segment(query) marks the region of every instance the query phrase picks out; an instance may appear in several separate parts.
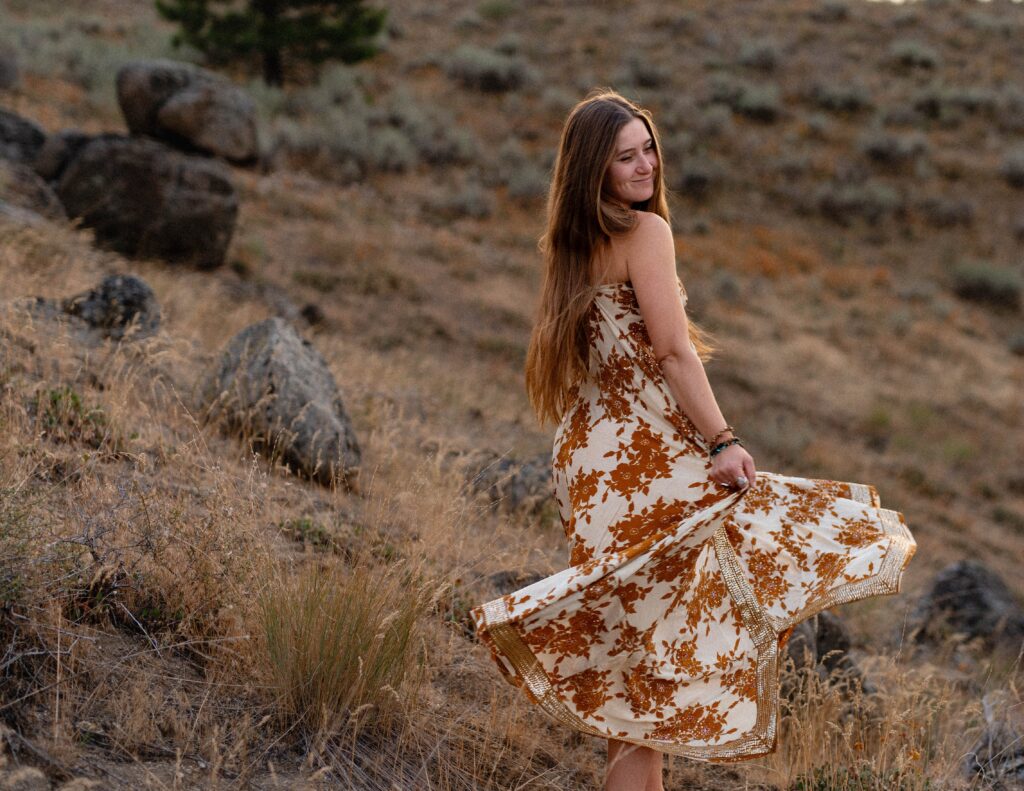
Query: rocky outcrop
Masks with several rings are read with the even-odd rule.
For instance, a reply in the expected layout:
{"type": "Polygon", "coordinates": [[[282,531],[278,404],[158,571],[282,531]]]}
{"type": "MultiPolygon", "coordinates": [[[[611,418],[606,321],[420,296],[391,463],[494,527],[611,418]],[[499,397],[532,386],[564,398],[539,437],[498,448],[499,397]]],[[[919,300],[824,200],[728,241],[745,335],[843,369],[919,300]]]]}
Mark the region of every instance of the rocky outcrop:
{"type": "Polygon", "coordinates": [[[258,154],[255,104],[245,92],[224,78],[189,64],[168,60],[148,60],[128,63],[119,70],[116,81],[118,99],[128,127],[133,134],[151,136],[176,146],[205,152],[241,163],[254,161],[258,154]]]}
{"type": "Polygon", "coordinates": [[[954,638],[961,642],[968,643],[976,641],[987,648],[1003,645],[1018,651],[1024,638],[1024,610],[1001,578],[985,566],[975,561],[961,560],[943,569],[935,578],[931,587],[918,602],[911,617],[914,639],[919,643],[938,643],[954,638]]]}
{"type": "Polygon", "coordinates": [[[49,135],[37,153],[32,165],[37,174],[49,182],[58,182],[68,164],[85,145],[97,140],[124,140],[124,135],[110,133],[91,135],[75,130],[63,130],[49,135]]]}
{"type": "Polygon", "coordinates": [[[238,211],[238,199],[227,168],[215,160],[186,156],[155,141],[108,136],[87,142],[70,160],[57,183],[56,191],[70,216],[82,218],[84,224],[94,230],[98,244],[135,257],[152,257],[209,268],[221,265],[234,229],[238,211]]]}
{"type": "Polygon", "coordinates": [[[200,385],[200,401],[210,420],[221,421],[225,428],[249,439],[256,448],[272,456],[277,456],[296,472],[326,485],[340,483],[354,489],[361,460],[361,452],[335,380],[322,356],[287,323],[279,318],[271,318],[246,328],[229,342],[214,368],[200,385]]]}
{"type": "Polygon", "coordinates": [[[6,160],[0,159],[0,201],[29,211],[41,217],[58,220],[66,219],[65,211],[58,197],[45,181],[38,176],[36,172],[26,165],[6,160]]]}
{"type": "Polygon", "coordinates": [[[466,455],[464,459],[468,489],[472,492],[485,493],[493,508],[513,511],[523,508],[532,513],[538,513],[549,501],[553,501],[553,488],[550,453],[543,453],[525,460],[517,459],[489,451],[481,451],[466,455]]]}
{"type": "Polygon", "coordinates": [[[45,141],[46,135],[43,129],[33,122],[7,110],[0,109],[0,159],[5,159],[30,165],[45,141]]]}

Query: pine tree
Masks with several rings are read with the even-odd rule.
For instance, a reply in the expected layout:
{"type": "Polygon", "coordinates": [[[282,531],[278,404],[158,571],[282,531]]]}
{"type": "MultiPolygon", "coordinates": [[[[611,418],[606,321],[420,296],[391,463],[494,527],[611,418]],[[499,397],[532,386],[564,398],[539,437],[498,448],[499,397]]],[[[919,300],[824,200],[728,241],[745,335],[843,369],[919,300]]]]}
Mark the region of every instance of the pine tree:
{"type": "Polygon", "coordinates": [[[180,24],[181,29],[172,39],[175,46],[187,43],[200,51],[213,63],[221,64],[255,55],[261,59],[264,83],[279,86],[284,83],[284,56],[319,64],[331,60],[352,63],[369,57],[378,52],[373,40],[383,26],[387,10],[363,8],[363,0],[206,0],[156,0],[156,8],[164,18],[180,24]],[[223,10],[212,10],[221,5],[223,10]]]}

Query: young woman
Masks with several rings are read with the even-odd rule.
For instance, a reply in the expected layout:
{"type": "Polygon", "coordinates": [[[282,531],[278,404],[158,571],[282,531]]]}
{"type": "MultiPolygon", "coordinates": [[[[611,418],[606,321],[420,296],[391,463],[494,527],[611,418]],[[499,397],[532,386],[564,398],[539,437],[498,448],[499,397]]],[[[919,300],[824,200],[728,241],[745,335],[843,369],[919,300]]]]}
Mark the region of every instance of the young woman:
{"type": "Polygon", "coordinates": [[[543,288],[526,364],[526,390],[540,421],[556,422],[552,463],[555,492],[570,551],[569,569],[472,609],[477,631],[503,674],[553,717],[571,727],[609,740],[605,791],[661,791],[662,752],[713,761],[739,760],[765,754],[776,747],[779,654],[795,624],[835,604],[898,590],[903,571],[916,547],[901,513],[882,508],[874,486],[760,472],[720,410],[703,367],[711,352],[705,333],[685,316],[686,291],[676,272],[659,139],[651,115],[619,94],[595,91],[572,109],[563,129],[548,201],[543,288]]]}

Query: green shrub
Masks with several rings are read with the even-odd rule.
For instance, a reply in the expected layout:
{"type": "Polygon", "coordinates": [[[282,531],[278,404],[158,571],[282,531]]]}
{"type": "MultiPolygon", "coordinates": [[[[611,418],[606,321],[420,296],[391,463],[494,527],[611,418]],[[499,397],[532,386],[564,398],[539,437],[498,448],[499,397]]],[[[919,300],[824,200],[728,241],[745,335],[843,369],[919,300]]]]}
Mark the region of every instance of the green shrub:
{"type": "Polygon", "coordinates": [[[816,21],[829,23],[846,21],[849,17],[849,6],[842,0],[823,0],[823,2],[813,4],[809,14],[812,19],[816,21]]]}
{"type": "Polygon", "coordinates": [[[709,83],[709,103],[723,103],[735,112],[756,120],[770,122],[775,120],[781,113],[781,103],[778,88],[773,84],[754,84],[727,74],[715,73],[709,83]]]}
{"type": "Polygon", "coordinates": [[[900,134],[890,132],[880,128],[874,128],[863,131],[857,141],[857,149],[874,162],[888,166],[901,166],[916,159],[927,152],[929,147],[927,138],[919,132],[900,134]]]}
{"type": "Polygon", "coordinates": [[[516,4],[510,0],[486,0],[477,6],[477,12],[481,18],[494,22],[501,22],[513,15],[516,9],[516,4]]]}
{"type": "Polygon", "coordinates": [[[842,766],[816,767],[810,774],[802,774],[790,787],[789,791],[881,791],[930,791],[932,784],[927,778],[922,784],[916,772],[906,773],[898,769],[880,771],[871,766],[865,766],[854,768],[842,766]]]}
{"type": "Polygon", "coordinates": [[[769,122],[776,120],[781,113],[781,102],[777,85],[759,85],[749,87],[740,97],[735,108],[737,112],[755,120],[769,122]]]}
{"type": "Polygon", "coordinates": [[[1014,84],[1009,84],[1000,89],[998,107],[996,113],[996,122],[1000,130],[1006,132],[1024,132],[1024,89],[1014,84]]]}
{"type": "Polygon", "coordinates": [[[667,176],[669,187],[679,193],[698,200],[706,200],[723,179],[724,173],[722,166],[716,162],[701,155],[685,157],[682,162],[675,166],[675,173],[669,172],[667,176]]]}
{"type": "Polygon", "coordinates": [[[720,104],[711,104],[698,111],[691,123],[691,127],[699,138],[719,138],[726,137],[734,130],[734,126],[731,109],[726,105],[720,104]]]}
{"type": "Polygon", "coordinates": [[[298,270],[293,273],[292,278],[297,285],[308,287],[325,294],[332,293],[341,281],[341,278],[336,274],[305,270],[298,270]]]}
{"type": "Polygon", "coordinates": [[[935,69],[940,63],[940,56],[935,49],[917,40],[898,40],[891,45],[888,51],[891,62],[898,67],[904,69],[935,69]]]}
{"type": "Polygon", "coordinates": [[[1009,19],[1000,18],[984,11],[969,11],[963,15],[964,23],[967,27],[989,35],[1000,35],[1007,37],[1012,36],[1019,25],[1009,19]]]}
{"type": "Polygon", "coordinates": [[[958,226],[969,227],[973,224],[976,213],[975,203],[970,198],[957,198],[933,197],[920,200],[918,207],[928,225],[938,228],[948,228],[958,226]]]}
{"type": "Polygon", "coordinates": [[[198,52],[188,49],[174,53],[164,31],[142,21],[119,20],[114,26],[108,18],[79,13],[62,15],[56,20],[30,16],[23,19],[4,15],[0,8],[0,37],[17,51],[21,72],[61,78],[79,86],[85,91],[90,108],[111,116],[119,116],[115,84],[116,73],[126,62],[139,58],[169,58],[197,62],[202,58],[198,52]],[[107,35],[114,29],[118,33],[117,45],[113,47],[107,35]]]}
{"type": "Polygon", "coordinates": [[[954,293],[963,299],[990,305],[994,307],[1015,310],[1021,307],[1021,293],[1024,288],[1024,281],[1018,273],[1008,268],[994,265],[981,261],[970,261],[957,264],[952,273],[954,293]]]}
{"type": "Polygon", "coordinates": [[[53,440],[64,443],[71,442],[79,442],[93,448],[99,448],[112,437],[110,424],[102,408],[87,406],[78,393],[68,385],[58,387],[46,390],[36,396],[32,404],[38,425],[43,434],[53,440]]]}
{"type": "Polygon", "coordinates": [[[818,211],[824,216],[844,226],[848,226],[857,217],[869,222],[876,223],[888,217],[901,214],[904,210],[904,201],[898,192],[888,185],[874,182],[866,182],[857,184],[842,184],[830,183],[821,185],[814,193],[814,203],[818,211]]]}
{"type": "Polygon", "coordinates": [[[1019,147],[1007,153],[1001,165],[1000,172],[1009,185],[1018,189],[1024,189],[1024,147],[1019,147]]]}
{"type": "Polygon", "coordinates": [[[471,182],[446,193],[442,197],[431,202],[429,209],[436,218],[444,220],[466,217],[477,219],[482,219],[490,216],[494,210],[494,199],[491,193],[475,182],[471,182]]]}
{"type": "Polygon", "coordinates": [[[532,72],[523,59],[494,50],[487,49],[473,45],[465,44],[457,48],[450,57],[446,65],[447,75],[465,87],[485,92],[499,93],[518,89],[532,79],[532,72]]]}
{"type": "Polygon", "coordinates": [[[870,93],[867,87],[855,81],[839,81],[835,82],[818,82],[813,85],[809,93],[809,99],[820,108],[833,112],[842,113],[854,113],[871,107],[873,103],[870,93]]]}
{"type": "Polygon", "coordinates": [[[741,45],[738,60],[742,66],[764,72],[771,72],[776,69],[781,59],[781,51],[779,46],[775,41],[763,39],[744,41],[741,45]]]}
{"type": "Polygon", "coordinates": [[[549,185],[549,177],[542,168],[530,163],[509,175],[506,183],[508,195],[515,200],[528,201],[544,197],[547,193],[549,185]]]}
{"type": "Polygon", "coordinates": [[[270,157],[283,156],[293,164],[342,181],[358,180],[375,171],[404,172],[421,163],[437,165],[468,161],[476,152],[477,144],[469,130],[454,125],[440,108],[428,108],[404,88],[399,88],[370,104],[367,90],[353,70],[342,65],[324,69],[318,84],[282,96],[267,88],[257,93],[257,98],[272,118],[266,137],[270,138],[270,157]]]}
{"type": "Polygon", "coordinates": [[[987,117],[992,116],[998,108],[999,96],[995,91],[981,86],[955,86],[937,82],[933,82],[918,90],[911,98],[910,105],[917,114],[926,119],[934,121],[943,126],[950,127],[956,126],[969,116],[980,115],[987,117]]]}
{"type": "Polygon", "coordinates": [[[630,86],[642,88],[660,88],[667,84],[670,79],[671,75],[668,69],[662,66],[656,61],[643,55],[633,54],[627,58],[619,73],[619,81],[630,86]]]}

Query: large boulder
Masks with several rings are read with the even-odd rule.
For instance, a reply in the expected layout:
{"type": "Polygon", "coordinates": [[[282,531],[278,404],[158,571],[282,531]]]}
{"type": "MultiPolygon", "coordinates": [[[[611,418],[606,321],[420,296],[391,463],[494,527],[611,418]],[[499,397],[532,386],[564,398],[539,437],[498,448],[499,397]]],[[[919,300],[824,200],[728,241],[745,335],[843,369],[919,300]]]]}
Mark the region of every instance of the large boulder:
{"type": "Polygon", "coordinates": [[[43,217],[59,220],[67,218],[60,200],[48,184],[26,165],[0,158],[0,200],[9,205],[17,206],[43,217]]]}
{"type": "Polygon", "coordinates": [[[938,643],[953,637],[967,644],[976,641],[988,648],[1004,645],[1015,651],[1019,649],[1024,638],[1024,611],[1003,580],[990,569],[976,561],[962,560],[947,567],[936,576],[931,587],[918,602],[911,617],[915,641],[922,643],[938,643]]]}
{"type": "Polygon", "coordinates": [[[58,182],[67,165],[84,146],[96,140],[122,140],[125,136],[114,133],[105,133],[98,135],[92,135],[77,130],[67,129],[48,135],[45,141],[36,154],[32,166],[36,173],[49,182],[58,182]]]}
{"type": "Polygon", "coordinates": [[[128,63],[119,70],[116,79],[118,99],[129,129],[134,134],[152,136],[177,146],[203,151],[236,162],[249,162],[256,159],[258,152],[255,104],[245,92],[224,78],[192,65],[169,60],[147,60],[128,63]]]}
{"type": "Polygon", "coordinates": [[[43,129],[33,122],[15,113],[0,108],[0,159],[6,159],[30,165],[47,137],[43,129]]]}
{"type": "Polygon", "coordinates": [[[216,160],[182,154],[152,140],[105,136],[86,143],[65,167],[55,189],[70,217],[81,217],[85,225],[94,229],[98,244],[135,257],[155,257],[170,262],[188,263],[203,268],[214,268],[222,263],[235,226],[238,210],[238,198],[227,168],[216,160]]]}
{"type": "Polygon", "coordinates": [[[354,489],[362,456],[335,380],[322,356],[286,322],[279,318],[270,318],[246,328],[230,341],[213,369],[200,385],[200,400],[210,420],[222,420],[225,427],[250,439],[257,448],[281,458],[294,471],[326,485],[340,483],[354,489]]]}

